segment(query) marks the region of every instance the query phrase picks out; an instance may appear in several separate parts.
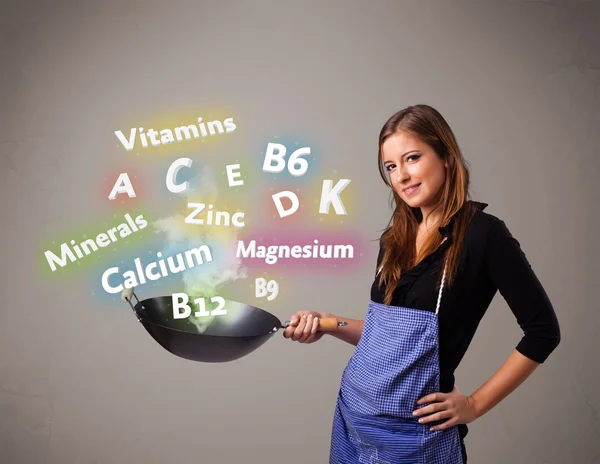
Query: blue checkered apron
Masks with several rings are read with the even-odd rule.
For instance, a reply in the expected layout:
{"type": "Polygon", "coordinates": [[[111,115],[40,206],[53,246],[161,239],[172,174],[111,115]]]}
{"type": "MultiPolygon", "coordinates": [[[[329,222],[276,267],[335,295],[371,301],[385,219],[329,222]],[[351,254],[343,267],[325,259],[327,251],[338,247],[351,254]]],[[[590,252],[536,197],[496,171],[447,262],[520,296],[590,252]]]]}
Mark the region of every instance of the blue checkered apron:
{"type": "Polygon", "coordinates": [[[454,426],[444,430],[430,431],[432,425],[443,423],[445,420],[422,424],[411,414],[414,410],[427,404],[417,406],[416,401],[425,395],[439,391],[438,314],[445,277],[445,268],[435,312],[412,308],[390,306],[370,301],[365,319],[363,332],[354,353],[343,372],[333,421],[329,464],[463,464],[458,428],[454,426]]]}

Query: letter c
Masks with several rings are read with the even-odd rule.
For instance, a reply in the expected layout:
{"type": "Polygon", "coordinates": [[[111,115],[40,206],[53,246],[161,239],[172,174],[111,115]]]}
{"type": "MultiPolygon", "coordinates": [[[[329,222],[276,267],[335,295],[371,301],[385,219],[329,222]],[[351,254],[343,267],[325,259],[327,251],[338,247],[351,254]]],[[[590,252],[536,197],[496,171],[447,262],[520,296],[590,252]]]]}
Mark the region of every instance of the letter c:
{"type": "Polygon", "coordinates": [[[175,179],[179,170],[184,166],[189,168],[192,164],[192,159],[184,157],[176,160],[171,164],[167,172],[166,177],[166,185],[169,191],[173,193],[183,193],[189,191],[189,182],[185,182],[179,185],[175,184],[175,179]]]}
{"type": "Polygon", "coordinates": [[[103,273],[102,278],[102,287],[107,293],[114,294],[118,293],[123,291],[123,285],[119,284],[116,288],[109,285],[108,281],[109,277],[113,274],[118,273],[119,269],[118,267],[113,267],[108,269],[103,273]]]}

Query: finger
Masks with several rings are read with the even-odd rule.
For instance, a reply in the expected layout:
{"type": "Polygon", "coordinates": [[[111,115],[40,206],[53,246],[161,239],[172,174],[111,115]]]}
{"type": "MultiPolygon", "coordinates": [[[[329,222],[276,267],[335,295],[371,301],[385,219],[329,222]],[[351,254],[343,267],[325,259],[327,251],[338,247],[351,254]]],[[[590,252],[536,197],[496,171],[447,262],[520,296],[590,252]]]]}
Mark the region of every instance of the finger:
{"type": "Polygon", "coordinates": [[[295,327],[287,327],[283,332],[283,336],[288,339],[292,337],[296,329],[295,327]]]}
{"type": "Polygon", "coordinates": [[[311,343],[315,341],[315,332],[316,334],[315,326],[316,328],[315,321],[316,317],[311,315],[307,315],[307,322],[304,331],[303,335],[299,341],[303,343],[311,343]]]}
{"type": "Polygon", "coordinates": [[[414,411],[413,414],[416,417],[418,417],[430,414],[439,411],[448,409],[448,405],[445,401],[440,403],[434,403],[425,407],[420,408],[414,411]]]}
{"type": "Polygon", "coordinates": [[[441,424],[434,426],[430,427],[431,432],[432,431],[443,430],[453,426],[457,424],[459,420],[455,417],[454,417],[450,419],[441,424]]]}
{"type": "Polygon", "coordinates": [[[427,403],[431,402],[435,402],[444,401],[446,398],[446,394],[436,392],[421,398],[417,402],[418,405],[427,403]]]}
{"type": "Polygon", "coordinates": [[[301,342],[305,342],[309,339],[314,324],[313,323],[314,319],[312,314],[308,314],[306,318],[306,323],[301,337],[299,341],[301,342]]]}
{"type": "Polygon", "coordinates": [[[448,419],[452,417],[452,413],[448,410],[444,410],[430,415],[425,417],[420,418],[418,422],[423,424],[426,423],[434,422],[439,421],[443,419],[448,419]]]}
{"type": "Polygon", "coordinates": [[[295,329],[292,336],[292,340],[296,341],[300,341],[301,338],[303,334],[304,327],[306,323],[306,321],[304,317],[303,317],[298,324],[295,329]]]}
{"type": "Polygon", "coordinates": [[[317,340],[318,340],[317,331],[319,322],[318,321],[318,317],[314,316],[313,319],[311,328],[309,336],[307,338],[307,342],[311,343],[317,340]]]}
{"type": "Polygon", "coordinates": [[[290,338],[295,328],[291,326],[286,327],[283,332],[283,337],[287,339],[290,338]]]}
{"type": "Polygon", "coordinates": [[[305,325],[306,325],[306,314],[303,314],[301,317],[299,322],[295,329],[291,338],[295,341],[299,341],[303,334],[305,325]]]}
{"type": "Polygon", "coordinates": [[[295,329],[295,327],[290,324],[289,326],[284,329],[283,333],[283,337],[287,339],[291,337],[292,334],[295,329]]]}
{"type": "Polygon", "coordinates": [[[289,326],[284,329],[283,334],[284,338],[289,339],[292,335],[299,321],[300,317],[300,316],[297,312],[290,317],[290,320],[288,325],[289,326]]]}

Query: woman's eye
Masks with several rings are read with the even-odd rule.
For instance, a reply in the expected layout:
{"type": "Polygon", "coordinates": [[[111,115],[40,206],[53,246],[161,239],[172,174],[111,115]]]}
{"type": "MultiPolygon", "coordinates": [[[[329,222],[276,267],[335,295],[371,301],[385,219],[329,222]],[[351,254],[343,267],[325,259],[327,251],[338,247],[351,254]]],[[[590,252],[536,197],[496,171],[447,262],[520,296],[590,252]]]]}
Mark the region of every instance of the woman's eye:
{"type": "Polygon", "coordinates": [[[419,155],[411,155],[406,159],[411,160],[409,159],[414,158],[416,160],[421,156],[419,155]]]}
{"type": "Polygon", "coordinates": [[[386,166],[387,171],[391,171],[391,169],[395,166],[391,164],[390,164],[386,166]]]}

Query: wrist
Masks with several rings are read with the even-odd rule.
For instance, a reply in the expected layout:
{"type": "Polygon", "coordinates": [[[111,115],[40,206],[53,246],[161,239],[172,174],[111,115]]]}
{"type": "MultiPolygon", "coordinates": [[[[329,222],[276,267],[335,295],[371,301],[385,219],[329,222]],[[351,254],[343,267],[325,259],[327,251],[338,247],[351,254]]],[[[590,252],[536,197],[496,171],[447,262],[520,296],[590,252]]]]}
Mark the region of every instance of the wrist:
{"type": "Polygon", "coordinates": [[[471,407],[475,415],[476,420],[477,419],[479,418],[483,415],[484,411],[479,407],[481,406],[477,401],[472,395],[468,395],[470,396],[467,396],[467,400],[471,407]]]}

